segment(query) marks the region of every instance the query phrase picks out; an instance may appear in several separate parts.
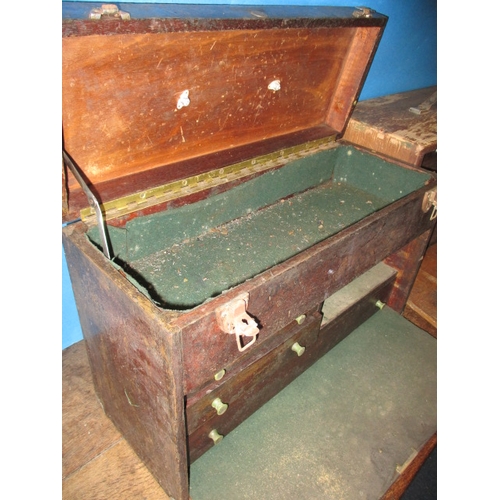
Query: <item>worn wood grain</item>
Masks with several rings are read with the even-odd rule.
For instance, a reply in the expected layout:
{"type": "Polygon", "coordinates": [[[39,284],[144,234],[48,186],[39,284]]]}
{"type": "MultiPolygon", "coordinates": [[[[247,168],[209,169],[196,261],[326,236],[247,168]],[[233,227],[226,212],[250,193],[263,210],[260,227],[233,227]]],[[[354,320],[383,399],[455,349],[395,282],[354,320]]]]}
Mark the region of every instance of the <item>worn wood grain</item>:
{"type": "Polygon", "coordinates": [[[110,279],[107,261],[100,262],[103,257],[99,252],[91,253],[95,259],[89,258],[82,247],[69,243],[68,234],[78,233],[78,226],[66,228],[64,241],[69,270],[79,311],[96,390],[106,412],[165,490],[177,499],[185,500],[188,496],[187,465],[181,368],[182,354],[178,330],[166,328],[154,305],[134,288],[130,289],[129,284],[119,273],[114,279],[110,279]]]}
{"type": "Polygon", "coordinates": [[[192,463],[215,444],[208,435],[212,429],[216,429],[223,435],[227,434],[286,386],[312,364],[317,358],[313,355],[309,355],[308,351],[317,339],[321,318],[317,312],[299,332],[272,351],[229,380],[225,384],[192,407],[188,409],[188,417],[189,447],[190,460],[192,463]],[[222,416],[216,415],[210,405],[214,397],[219,397],[230,406],[222,416]],[[303,355],[299,357],[290,347],[297,342],[306,349],[303,355]]]}
{"type": "MultiPolygon", "coordinates": [[[[366,76],[386,22],[386,17],[375,13],[366,18],[352,16],[353,9],[326,10],[324,17],[310,9],[298,8],[291,17],[254,18],[251,13],[239,19],[228,19],[227,12],[219,19],[135,19],[128,21],[109,19],[98,22],[79,19],[63,21],[62,95],[64,148],[83,171],[84,176],[102,202],[150,187],[250,158],[309,140],[338,135],[343,129],[366,76]],[[185,90],[189,91],[190,104],[178,110],[177,100],[185,90]],[[267,85],[278,79],[282,88],[278,91],[270,90],[267,85]]],[[[75,179],[68,174],[69,210],[65,220],[75,216],[87,203],[75,179]]]]}
{"type": "Polygon", "coordinates": [[[398,270],[398,274],[395,285],[388,303],[390,307],[398,312],[402,312],[412,288],[422,262],[422,259],[433,229],[429,229],[396,252],[385,259],[385,263],[398,270]]]}
{"type": "Polygon", "coordinates": [[[360,102],[353,112],[343,137],[345,141],[358,145],[392,159],[417,167],[421,166],[424,156],[437,150],[437,103],[427,111],[417,114],[410,112],[410,107],[417,107],[438,91],[436,86],[411,91],[381,97],[360,102]]]}
{"type": "Polygon", "coordinates": [[[145,466],[125,440],[121,440],[87,463],[80,469],[63,481],[62,490],[62,500],[121,500],[125,499],[144,500],[170,500],[170,498],[160,486],[145,466]]]}
{"type": "Polygon", "coordinates": [[[403,315],[409,320],[435,337],[437,337],[437,244],[432,244],[427,249],[407,302],[404,308],[403,315]]]}
{"type": "Polygon", "coordinates": [[[62,360],[62,374],[63,378],[62,393],[62,469],[63,479],[76,472],[97,456],[124,439],[109,419],[105,418],[103,411],[92,384],[92,377],[87,357],[85,342],[82,341],[72,345],[63,351],[62,360]]]}
{"type": "MultiPolygon", "coordinates": [[[[63,39],[63,120],[65,149],[82,168],[91,183],[114,179],[162,165],[227,149],[323,124],[335,89],[335,83],[343,70],[343,57],[356,33],[354,28],[338,30],[325,28],[316,30],[304,29],[245,31],[226,31],[125,35],[109,37],[72,37],[63,39]],[[177,101],[184,89],[189,91],[190,105],[177,109],[177,101]],[[274,80],[281,81],[281,91],[270,91],[267,86],[274,80]]],[[[365,60],[351,64],[349,94],[356,93],[366,64],[365,60]]]]}
{"type": "Polygon", "coordinates": [[[229,292],[178,317],[175,324],[184,331],[185,392],[189,394],[201,386],[223,367],[229,352],[235,353],[236,348],[216,326],[215,309],[238,294],[248,292],[250,296],[248,312],[257,319],[262,326],[272,331],[279,331],[294,318],[308,310],[382,260],[395,252],[431,227],[432,223],[420,209],[421,201],[426,187],[410,196],[393,204],[307,250],[233,289],[229,292]],[[214,334],[207,338],[206,332],[214,334]]]}

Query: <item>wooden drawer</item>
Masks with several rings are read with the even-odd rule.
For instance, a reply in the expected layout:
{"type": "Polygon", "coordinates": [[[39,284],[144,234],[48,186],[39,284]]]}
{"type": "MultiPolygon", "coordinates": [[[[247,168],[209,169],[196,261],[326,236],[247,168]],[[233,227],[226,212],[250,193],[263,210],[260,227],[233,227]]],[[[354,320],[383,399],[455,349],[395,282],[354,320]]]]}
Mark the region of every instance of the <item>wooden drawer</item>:
{"type": "Polygon", "coordinates": [[[307,315],[302,325],[291,325],[279,334],[279,338],[284,338],[288,332],[287,339],[278,346],[240,372],[230,377],[218,387],[205,390],[193,397],[187,398],[186,413],[190,461],[194,461],[212,446],[219,435],[224,436],[232,430],[344,338],[381,308],[389,296],[396,277],[396,270],[387,265],[380,263],[328,298],[322,306],[321,313],[317,312],[307,315]],[[290,348],[297,344],[305,349],[300,356],[290,348]]]}
{"type": "Polygon", "coordinates": [[[308,354],[309,348],[316,342],[322,317],[317,311],[305,319],[298,332],[267,354],[228,380],[218,388],[212,391],[193,404],[188,398],[186,410],[190,461],[194,461],[214,444],[214,440],[209,436],[214,429],[222,436],[228,433],[271,398],[313,363],[317,359],[308,354]],[[212,402],[217,399],[228,406],[220,416],[212,406],[212,402]],[[291,350],[295,345],[298,352],[291,350]]]}
{"type": "MultiPolygon", "coordinates": [[[[290,338],[304,330],[319,314],[320,303],[313,308],[296,318],[283,328],[277,331],[264,327],[260,329],[257,339],[254,344],[245,351],[239,352],[237,348],[235,336],[220,331],[212,333],[213,347],[221,344],[220,337],[225,337],[224,349],[210,356],[206,356],[212,363],[217,362],[217,368],[188,395],[189,404],[193,404],[223,384],[230,378],[234,376],[290,338]]],[[[208,351],[200,348],[200,353],[208,351]]]]}

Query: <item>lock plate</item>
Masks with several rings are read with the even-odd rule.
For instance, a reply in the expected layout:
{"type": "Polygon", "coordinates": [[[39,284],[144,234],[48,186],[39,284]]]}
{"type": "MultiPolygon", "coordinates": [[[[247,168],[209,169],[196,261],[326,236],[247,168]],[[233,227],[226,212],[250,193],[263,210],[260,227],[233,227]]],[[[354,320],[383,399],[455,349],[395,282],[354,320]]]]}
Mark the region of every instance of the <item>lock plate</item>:
{"type": "Polygon", "coordinates": [[[248,314],[246,310],[248,303],[248,293],[239,296],[230,302],[221,307],[216,310],[216,314],[217,322],[222,331],[226,333],[235,335],[238,349],[241,353],[255,343],[259,330],[257,322],[248,314]],[[250,337],[250,341],[245,344],[244,337],[250,337]]]}

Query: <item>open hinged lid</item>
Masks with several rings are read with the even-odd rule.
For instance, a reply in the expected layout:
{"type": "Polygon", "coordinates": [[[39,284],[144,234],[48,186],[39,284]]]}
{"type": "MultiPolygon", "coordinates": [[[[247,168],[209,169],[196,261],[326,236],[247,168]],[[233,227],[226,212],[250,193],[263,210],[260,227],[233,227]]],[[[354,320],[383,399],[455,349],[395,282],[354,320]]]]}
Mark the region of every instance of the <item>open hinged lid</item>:
{"type": "MultiPolygon", "coordinates": [[[[63,2],[62,45],[62,116],[64,148],[103,207],[108,220],[175,197],[181,188],[199,184],[193,191],[228,182],[228,173],[245,176],[271,165],[267,160],[297,153],[297,145],[329,145],[342,133],[359,94],[387,20],[384,16],[365,8],[213,5],[123,4],[124,13],[115,6],[89,3],[63,2]],[[112,200],[123,201],[113,206],[112,200]]],[[[77,180],[69,171],[63,169],[63,219],[75,219],[89,203],[77,180]]]]}

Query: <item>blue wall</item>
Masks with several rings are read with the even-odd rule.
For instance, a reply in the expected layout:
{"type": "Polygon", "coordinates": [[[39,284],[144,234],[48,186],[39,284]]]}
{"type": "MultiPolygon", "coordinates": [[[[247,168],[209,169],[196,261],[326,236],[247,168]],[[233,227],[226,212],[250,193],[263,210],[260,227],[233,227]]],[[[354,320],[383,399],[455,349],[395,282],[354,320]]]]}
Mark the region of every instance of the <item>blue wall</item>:
{"type": "MultiPolygon", "coordinates": [[[[362,4],[388,16],[389,20],[359,100],[436,85],[437,81],[437,0],[368,0],[362,4]]],[[[62,345],[63,349],[83,338],[71,286],[64,251],[62,257],[62,345]]],[[[349,5],[358,6],[360,2],[340,1],[275,0],[247,1],[228,1],[220,0],[216,2],[204,1],[169,2],[160,0],[149,0],[149,3],[177,3],[218,4],[277,5],[281,4],[292,5],[323,5],[340,6],[349,5]]],[[[142,1],[130,2],[128,0],[117,4],[134,3],[147,3],[142,1]]]]}

